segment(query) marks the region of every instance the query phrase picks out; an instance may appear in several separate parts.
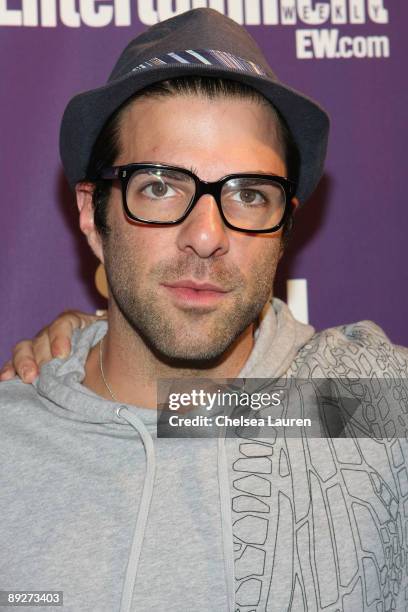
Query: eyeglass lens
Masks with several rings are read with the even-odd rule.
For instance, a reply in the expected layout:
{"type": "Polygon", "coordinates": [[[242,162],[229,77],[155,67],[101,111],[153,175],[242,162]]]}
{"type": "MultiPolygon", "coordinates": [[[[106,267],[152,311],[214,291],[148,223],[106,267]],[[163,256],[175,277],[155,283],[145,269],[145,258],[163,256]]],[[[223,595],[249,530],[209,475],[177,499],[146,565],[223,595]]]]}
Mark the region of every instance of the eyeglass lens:
{"type": "MultiPolygon", "coordinates": [[[[128,183],[126,197],[127,205],[131,213],[139,219],[147,221],[167,222],[176,221],[182,217],[195,195],[196,185],[194,180],[191,176],[174,170],[164,169],[142,169],[133,173],[128,183]]],[[[231,225],[244,229],[262,230],[279,224],[283,217],[285,208],[285,192],[281,185],[269,178],[241,177],[234,177],[224,184],[221,191],[221,205],[224,215],[231,225]]]]}

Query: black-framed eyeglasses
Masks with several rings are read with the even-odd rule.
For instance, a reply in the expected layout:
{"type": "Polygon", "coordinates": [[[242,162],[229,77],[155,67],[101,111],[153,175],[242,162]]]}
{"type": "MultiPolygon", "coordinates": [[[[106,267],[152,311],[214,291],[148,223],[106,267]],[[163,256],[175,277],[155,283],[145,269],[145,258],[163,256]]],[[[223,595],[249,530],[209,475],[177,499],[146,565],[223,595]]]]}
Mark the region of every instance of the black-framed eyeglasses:
{"type": "Polygon", "coordinates": [[[106,168],[101,173],[99,178],[112,180],[119,179],[121,184],[123,206],[126,214],[132,220],[148,224],[172,225],[180,223],[189,215],[200,198],[207,193],[214,197],[224,224],[231,229],[244,232],[267,233],[278,231],[284,224],[290,214],[291,198],[295,192],[295,184],[286,178],[272,174],[254,173],[243,173],[227,175],[214,182],[203,181],[192,172],[186,169],[164,164],[144,163],[134,163],[106,168]]]}

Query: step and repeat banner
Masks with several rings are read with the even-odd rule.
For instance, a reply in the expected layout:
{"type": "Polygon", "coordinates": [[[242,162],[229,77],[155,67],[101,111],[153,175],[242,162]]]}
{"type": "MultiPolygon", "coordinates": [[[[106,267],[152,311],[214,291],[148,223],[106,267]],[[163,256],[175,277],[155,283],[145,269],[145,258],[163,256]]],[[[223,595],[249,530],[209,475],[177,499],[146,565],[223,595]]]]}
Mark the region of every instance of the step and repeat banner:
{"type": "Polygon", "coordinates": [[[67,102],[74,94],[104,84],[119,54],[129,40],[149,26],[190,9],[200,7],[212,7],[244,25],[257,40],[281,80],[318,101],[329,113],[332,121],[326,172],[314,196],[297,214],[293,236],[277,278],[275,293],[287,300],[297,317],[310,322],[318,329],[369,318],[379,324],[395,343],[408,345],[407,307],[408,303],[408,206],[406,194],[407,157],[407,120],[408,2],[401,0],[0,0],[1,133],[0,314],[0,361],[5,360],[14,342],[32,335],[64,309],[75,308],[91,311],[106,306],[95,279],[98,265],[78,229],[76,206],[61,170],[58,152],[59,123],[67,102]]]}

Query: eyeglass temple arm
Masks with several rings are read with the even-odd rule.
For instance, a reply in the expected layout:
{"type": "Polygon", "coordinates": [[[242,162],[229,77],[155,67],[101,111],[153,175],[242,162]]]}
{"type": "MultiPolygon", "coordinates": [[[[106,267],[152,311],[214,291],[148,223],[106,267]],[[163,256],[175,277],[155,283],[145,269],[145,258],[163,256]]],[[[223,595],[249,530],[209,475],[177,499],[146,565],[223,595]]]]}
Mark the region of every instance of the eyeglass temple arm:
{"type": "Polygon", "coordinates": [[[100,178],[110,180],[117,179],[119,175],[120,169],[119,167],[115,167],[111,168],[106,168],[101,172],[100,177],[100,178]]]}

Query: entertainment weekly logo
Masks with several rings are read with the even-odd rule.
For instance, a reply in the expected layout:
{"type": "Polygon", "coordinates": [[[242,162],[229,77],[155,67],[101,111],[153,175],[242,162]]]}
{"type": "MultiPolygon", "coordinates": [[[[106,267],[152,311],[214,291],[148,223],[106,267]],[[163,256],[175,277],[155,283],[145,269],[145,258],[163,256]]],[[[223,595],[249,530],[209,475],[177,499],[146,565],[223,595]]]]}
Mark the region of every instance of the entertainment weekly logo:
{"type": "Polygon", "coordinates": [[[191,9],[202,7],[212,8],[228,16],[241,25],[254,26],[260,25],[271,26],[295,27],[295,49],[297,59],[317,59],[388,58],[390,54],[390,43],[388,35],[380,34],[350,36],[342,33],[342,26],[348,25],[357,26],[367,24],[384,25],[389,23],[389,12],[385,6],[385,0],[168,0],[0,0],[0,26],[53,28],[60,25],[71,28],[88,27],[101,28],[111,25],[122,27],[131,26],[136,19],[147,27],[191,9]]]}

